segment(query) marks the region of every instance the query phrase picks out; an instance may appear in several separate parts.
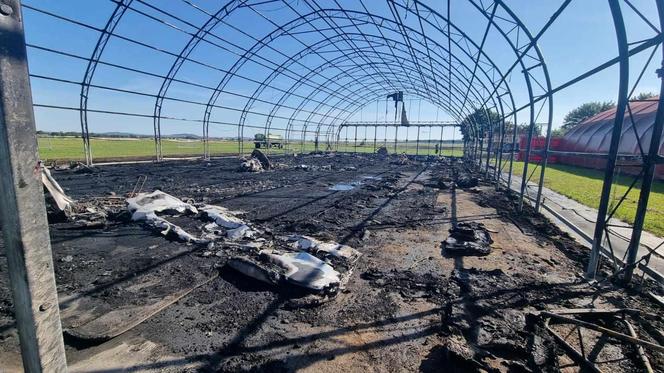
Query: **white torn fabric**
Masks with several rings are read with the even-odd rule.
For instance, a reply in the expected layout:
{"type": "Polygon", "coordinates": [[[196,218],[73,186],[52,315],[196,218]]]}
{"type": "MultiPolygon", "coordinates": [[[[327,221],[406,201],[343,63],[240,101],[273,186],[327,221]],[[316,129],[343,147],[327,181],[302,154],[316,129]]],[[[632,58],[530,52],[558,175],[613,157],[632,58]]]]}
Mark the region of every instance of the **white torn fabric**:
{"type": "Polygon", "coordinates": [[[284,278],[293,284],[314,290],[319,291],[329,288],[334,288],[339,286],[340,282],[339,272],[335,271],[331,266],[310,254],[305,252],[299,252],[297,253],[287,253],[281,254],[263,253],[270,261],[285,269],[284,278]]]}
{"type": "Polygon", "coordinates": [[[136,221],[141,220],[148,220],[156,216],[156,212],[174,211],[179,213],[183,213],[189,211],[195,214],[198,212],[196,208],[190,204],[186,203],[179,199],[159,190],[156,190],[151,193],[141,193],[134,197],[127,199],[128,209],[132,214],[132,220],[136,221]]]}
{"type": "Polygon", "coordinates": [[[251,172],[261,172],[264,170],[263,166],[260,161],[256,158],[250,158],[242,163],[240,168],[244,171],[251,172]]]}
{"type": "Polygon", "coordinates": [[[232,241],[236,241],[243,238],[247,237],[248,238],[252,237],[254,235],[254,231],[252,231],[250,227],[246,225],[242,225],[236,228],[227,230],[226,233],[227,238],[232,241]]]}
{"type": "Polygon", "coordinates": [[[52,176],[48,168],[41,166],[41,179],[44,186],[45,186],[56,203],[57,207],[62,211],[70,207],[70,206],[74,201],[69,197],[66,194],[62,188],[52,176]]]}
{"type": "Polygon", "coordinates": [[[210,242],[210,240],[206,238],[199,238],[195,237],[177,225],[169,222],[166,219],[156,216],[156,214],[152,214],[146,221],[150,224],[157,228],[163,229],[161,232],[162,235],[167,236],[172,233],[178,237],[181,241],[194,243],[199,244],[206,244],[210,242]]]}
{"type": "Polygon", "coordinates": [[[210,240],[206,238],[197,238],[178,226],[157,215],[157,212],[169,212],[184,213],[188,211],[192,213],[198,213],[197,209],[190,204],[186,203],[175,197],[155,189],[153,193],[143,193],[139,194],[135,197],[127,199],[128,209],[132,214],[132,220],[137,221],[144,221],[148,224],[158,229],[161,229],[161,234],[167,236],[170,234],[176,235],[181,241],[199,244],[207,244],[210,240]]]}
{"type": "Polygon", "coordinates": [[[205,231],[211,233],[219,234],[221,233],[220,228],[221,227],[214,222],[210,222],[212,223],[205,224],[203,228],[204,228],[205,231]]]}
{"type": "Polygon", "coordinates": [[[257,280],[270,284],[277,284],[279,280],[279,274],[270,271],[259,264],[252,261],[246,258],[240,257],[232,258],[227,262],[228,266],[234,269],[239,272],[257,280]]]}
{"type": "Polygon", "coordinates": [[[235,216],[238,212],[233,212],[223,207],[211,205],[206,205],[200,209],[211,219],[217,224],[222,227],[229,229],[237,228],[243,225],[246,225],[244,221],[240,219],[235,216]]]}
{"type": "Polygon", "coordinates": [[[287,238],[291,242],[290,246],[298,250],[304,250],[315,253],[318,252],[324,252],[325,254],[352,262],[358,259],[362,254],[350,246],[340,244],[335,242],[324,242],[308,236],[300,235],[292,235],[287,238]]]}

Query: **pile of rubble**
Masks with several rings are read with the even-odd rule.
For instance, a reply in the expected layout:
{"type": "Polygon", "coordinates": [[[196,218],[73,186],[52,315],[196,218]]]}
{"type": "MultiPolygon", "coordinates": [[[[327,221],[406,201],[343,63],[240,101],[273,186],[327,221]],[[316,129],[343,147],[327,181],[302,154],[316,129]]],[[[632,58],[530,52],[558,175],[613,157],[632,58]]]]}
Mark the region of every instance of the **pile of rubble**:
{"type": "Polygon", "coordinates": [[[474,222],[462,222],[457,224],[449,230],[450,234],[446,240],[442,244],[444,250],[447,255],[454,256],[481,256],[488,255],[491,251],[491,245],[493,242],[487,230],[482,223],[474,222]]]}
{"type": "Polygon", "coordinates": [[[210,249],[217,243],[224,247],[216,256],[228,257],[227,265],[241,273],[257,280],[273,285],[294,285],[312,291],[327,294],[334,294],[346,284],[355,263],[360,258],[360,253],[351,247],[333,242],[324,242],[308,236],[294,235],[273,238],[263,230],[254,226],[238,217],[242,212],[232,211],[220,206],[210,205],[195,206],[158,190],[150,193],[142,193],[132,198],[127,199],[127,208],[132,215],[132,221],[144,222],[148,227],[168,237],[189,243],[205,245],[210,249]],[[202,234],[198,237],[166,219],[167,216],[189,215],[206,223],[201,227],[202,234]]]}
{"type": "Polygon", "coordinates": [[[400,165],[407,165],[411,164],[411,162],[408,156],[404,153],[398,155],[395,161],[393,161],[393,164],[400,165]]]}
{"type": "Polygon", "coordinates": [[[242,255],[233,257],[228,261],[228,265],[239,272],[270,285],[294,285],[312,291],[328,295],[335,294],[347,283],[355,263],[361,254],[351,247],[333,242],[322,242],[308,236],[292,235],[287,237],[279,237],[274,244],[279,248],[261,250],[257,252],[246,252],[242,255]]]}
{"type": "Polygon", "coordinates": [[[259,172],[271,169],[272,165],[268,157],[264,153],[257,149],[254,149],[251,154],[250,158],[246,159],[241,163],[240,168],[241,171],[250,172],[259,172]]]}

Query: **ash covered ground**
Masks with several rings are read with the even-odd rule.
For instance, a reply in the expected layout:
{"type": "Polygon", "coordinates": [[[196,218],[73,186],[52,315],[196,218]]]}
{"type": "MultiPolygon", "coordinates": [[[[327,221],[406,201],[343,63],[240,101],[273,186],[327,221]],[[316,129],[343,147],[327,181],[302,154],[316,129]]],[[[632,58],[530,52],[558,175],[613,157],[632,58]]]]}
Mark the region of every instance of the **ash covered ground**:
{"type": "MultiPolygon", "coordinates": [[[[79,205],[85,206],[76,221],[53,221],[50,225],[57,282],[64,326],[76,326],[121,309],[148,309],[148,317],[132,326],[135,315],[124,313],[112,320],[128,329],[116,336],[94,340],[66,336],[68,359],[73,371],[332,371],[515,371],[578,371],[581,366],[548,333],[540,311],[583,308],[628,308],[662,316],[662,310],[639,292],[605,283],[598,291],[581,277],[588,252],[530,208],[517,214],[515,199],[487,184],[474,185],[475,176],[456,158],[419,160],[369,155],[319,155],[273,158],[274,169],[256,173],[240,171],[238,159],[131,164],[53,171],[53,176],[79,205]],[[241,218],[259,228],[266,242],[284,235],[299,234],[351,246],[362,254],[349,273],[347,285],[332,296],[319,297],[296,287],[267,284],[247,277],[226,265],[238,251],[224,244],[208,245],[189,244],[166,237],[140,223],[126,220],[126,195],[139,189],[145,193],[159,189],[189,203],[213,204],[244,213],[241,218]],[[464,223],[479,223],[491,237],[490,252],[479,255],[451,255],[443,248],[451,227],[464,223]],[[177,301],[162,308],[152,306],[176,296],[177,301]],[[99,210],[108,212],[103,220],[97,216],[99,210]]],[[[586,329],[579,333],[567,324],[550,326],[604,371],[642,371],[642,363],[635,346],[586,329]]],[[[21,368],[4,255],[0,259],[0,357],[8,370],[21,368]]],[[[661,345],[662,317],[645,325],[633,319],[641,338],[661,345]]],[[[664,354],[648,348],[646,354],[656,371],[664,368],[664,354]]],[[[628,334],[627,327],[611,318],[598,320],[603,325],[628,334]]],[[[189,219],[173,218],[174,222],[191,231],[198,229],[189,219]]]]}

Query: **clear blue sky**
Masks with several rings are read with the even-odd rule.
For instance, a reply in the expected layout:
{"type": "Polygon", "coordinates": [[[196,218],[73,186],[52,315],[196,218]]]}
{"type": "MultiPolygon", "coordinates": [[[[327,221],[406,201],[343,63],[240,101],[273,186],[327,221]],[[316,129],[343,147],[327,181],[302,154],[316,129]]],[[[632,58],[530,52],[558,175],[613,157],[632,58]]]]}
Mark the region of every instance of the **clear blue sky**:
{"type": "MultiPolygon", "coordinates": [[[[574,0],[539,43],[555,87],[616,56],[617,50],[611,16],[607,0],[574,0]]],[[[270,3],[256,7],[256,12],[243,7],[232,14],[206,38],[212,43],[201,43],[190,57],[220,69],[227,69],[236,62],[238,54],[274,29],[270,22],[282,24],[292,19],[295,14],[283,3],[270,3]],[[221,38],[237,44],[233,47],[221,38]]],[[[181,18],[187,22],[176,21],[136,0],[116,30],[118,34],[177,54],[189,39],[190,26],[203,24],[209,17],[180,0],[143,0],[181,18]],[[180,31],[139,14],[136,10],[147,13],[185,31],[180,31]]],[[[24,8],[27,43],[89,57],[100,33],[24,8]]],[[[554,96],[554,127],[559,126],[566,112],[584,102],[616,100],[617,70],[614,66],[554,96]]],[[[243,77],[261,81],[269,74],[273,63],[279,64],[307,45],[320,42],[322,36],[307,31],[311,28],[305,25],[296,28],[297,38],[282,36],[260,51],[263,66],[249,62],[238,71],[243,77]]],[[[102,57],[104,61],[164,75],[173,63],[173,57],[113,37],[102,57]]],[[[49,11],[98,28],[102,28],[115,6],[111,0],[25,0],[24,4],[49,11]]],[[[30,73],[81,82],[86,66],[86,62],[29,48],[30,73]]],[[[152,115],[155,98],[91,88],[89,106],[94,109],[120,111],[152,115]]],[[[161,79],[99,65],[93,84],[154,94],[158,93],[161,79]]],[[[35,103],[74,107],[79,105],[80,86],[34,78],[32,82],[35,103]]],[[[563,0],[505,0],[533,33],[537,33],[563,0]]],[[[119,131],[152,134],[152,119],[90,113],[90,130],[94,132],[119,131]]],[[[488,22],[465,0],[452,0],[451,21],[479,45],[488,22]]],[[[51,131],[80,129],[78,112],[37,108],[38,129],[51,131]]],[[[237,95],[251,95],[258,85],[243,78],[232,78],[216,105],[242,109],[247,100],[237,95]]],[[[215,87],[224,76],[220,71],[185,62],[176,79],[215,87]]],[[[516,59],[503,38],[492,28],[484,49],[500,69],[506,69],[516,59]]],[[[406,90],[406,103],[410,119],[452,119],[449,114],[424,100],[421,105],[415,93],[406,90]]],[[[306,55],[290,66],[291,74],[304,74],[308,68],[322,63],[321,56],[333,59],[346,44],[340,41],[313,54],[306,55]]],[[[180,118],[203,119],[204,106],[166,100],[163,115],[180,118]]],[[[171,86],[167,96],[203,103],[208,102],[212,91],[175,82],[171,86]]],[[[630,42],[652,37],[655,32],[623,3],[630,42]]],[[[287,89],[294,83],[290,77],[280,75],[259,96],[262,101],[273,102],[281,97],[280,89],[287,89]]],[[[385,104],[372,100],[350,119],[356,120],[385,120],[385,104]]],[[[662,57],[659,50],[635,92],[657,92],[658,84],[654,71],[662,57]]],[[[201,124],[164,119],[161,133],[201,133],[201,124]]],[[[518,107],[524,105],[528,98],[522,76],[517,68],[509,80],[518,107]]],[[[351,84],[348,77],[333,80],[312,97],[321,99],[333,91],[340,92],[351,84]]],[[[358,57],[321,72],[316,82],[338,75],[340,69],[350,69],[364,59],[358,57]]],[[[216,108],[211,116],[214,121],[236,123],[240,114],[235,110],[216,108]]],[[[393,19],[384,0],[364,0],[370,11],[378,16],[393,19]]],[[[655,0],[633,1],[652,23],[657,24],[655,0]]],[[[283,108],[276,111],[273,127],[285,127],[293,110],[283,108]]],[[[227,125],[214,125],[211,129],[212,136],[237,136],[237,130],[227,125]]],[[[649,53],[644,53],[632,59],[632,78],[641,72],[649,53]]],[[[225,1],[191,1],[209,12],[216,12],[225,1]]],[[[446,45],[447,38],[426,25],[425,32],[433,41],[446,45]]],[[[313,11],[301,0],[286,1],[301,13],[313,11]]],[[[265,126],[265,115],[248,115],[247,124],[265,126]]],[[[446,1],[423,1],[445,16],[446,1]]],[[[273,106],[263,102],[255,102],[251,111],[268,113],[273,106]]],[[[335,19],[335,25],[350,33],[358,32],[341,19],[335,19]]],[[[313,101],[304,108],[325,115],[328,107],[319,107],[313,101]]],[[[419,27],[414,16],[401,14],[407,27],[419,27]]],[[[364,24],[359,29],[377,37],[380,31],[374,26],[364,24]]],[[[361,10],[358,1],[338,0],[352,10],[361,10]]],[[[473,60],[463,56],[459,48],[453,46],[452,51],[472,67],[473,60]]],[[[337,8],[333,0],[317,1],[321,8],[337,8]]],[[[311,94],[314,88],[304,86],[295,92],[304,96],[311,94]]],[[[375,48],[385,55],[389,48],[375,40],[375,48]]],[[[291,97],[284,102],[286,106],[298,106],[298,97],[291,97]]],[[[295,118],[298,126],[308,118],[306,111],[295,118]]],[[[402,36],[384,30],[384,35],[404,41],[402,36]]],[[[330,27],[322,19],[312,21],[321,28],[330,27]]],[[[338,38],[336,30],[326,30],[325,35],[338,38]]],[[[528,113],[519,113],[519,122],[526,122],[528,113]]],[[[376,95],[383,96],[392,92],[376,89],[376,95]]],[[[410,71],[407,78],[418,80],[418,75],[410,71]]],[[[443,137],[460,136],[448,130],[443,137]]],[[[247,129],[244,135],[250,135],[260,130],[247,129]]],[[[368,48],[372,42],[355,44],[368,48]]],[[[398,50],[393,56],[406,59],[398,50]]],[[[447,61],[435,61],[445,67],[447,61]]],[[[388,118],[394,115],[391,107],[388,118]]],[[[437,129],[431,136],[438,137],[437,129]]],[[[508,24],[499,20],[506,29],[508,24]]],[[[358,90],[357,95],[368,93],[358,90]]]]}

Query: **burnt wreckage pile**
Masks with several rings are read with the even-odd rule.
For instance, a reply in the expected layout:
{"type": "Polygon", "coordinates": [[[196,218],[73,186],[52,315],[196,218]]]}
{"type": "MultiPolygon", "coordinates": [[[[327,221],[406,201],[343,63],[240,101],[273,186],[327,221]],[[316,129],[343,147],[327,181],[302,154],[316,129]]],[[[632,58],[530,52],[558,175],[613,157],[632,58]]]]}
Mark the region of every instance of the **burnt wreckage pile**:
{"type": "Polygon", "coordinates": [[[450,234],[448,238],[442,244],[443,248],[447,254],[453,256],[476,255],[488,255],[491,251],[490,243],[493,243],[489,233],[482,223],[474,222],[463,222],[457,224],[449,230],[450,234]]]}
{"type": "Polygon", "coordinates": [[[349,246],[333,242],[326,242],[304,235],[294,233],[286,236],[275,236],[266,234],[266,230],[259,225],[247,222],[240,217],[243,213],[239,211],[231,211],[221,206],[187,203],[166,193],[157,190],[151,193],[141,193],[132,198],[127,199],[128,209],[133,221],[143,222],[149,229],[153,229],[165,236],[185,242],[205,246],[207,254],[217,246],[223,248],[217,254],[228,257],[227,265],[239,272],[254,279],[276,286],[293,285],[324,295],[335,295],[347,282],[355,263],[361,255],[358,251],[349,246]],[[168,217],[178,218],[180,224],[187,227],[187,230],[169,221],[168,217]],[[187,232],[193,230],[202,233],[198,235],[187,232]]]}

